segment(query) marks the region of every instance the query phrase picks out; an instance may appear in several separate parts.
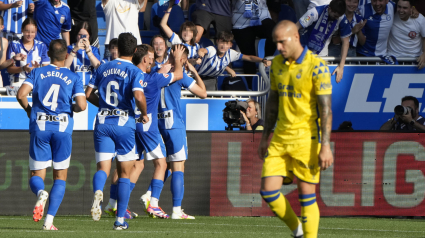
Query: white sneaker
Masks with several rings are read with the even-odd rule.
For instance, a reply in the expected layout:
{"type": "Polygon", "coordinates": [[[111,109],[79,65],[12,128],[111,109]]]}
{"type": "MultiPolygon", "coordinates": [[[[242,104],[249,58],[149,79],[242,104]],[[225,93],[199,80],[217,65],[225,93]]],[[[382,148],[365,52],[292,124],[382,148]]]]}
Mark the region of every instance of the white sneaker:
{"type": "Polygon", "coordinates": [[[43,225],[42,230],[58,230],[58,228],[57,228],[52,224],[46,224],[48,225],[43,225]]]}
{"type": "Polygon", "coordinates": [[[49,192],[42,190],[38,196],[37,201],[34,207],[33,212],[33,220],[36,222],[40,221],[42,218],[44,213],[44,209],[49,195],[48,193],[49,192]]]}
{"type": "Polygon", "coordinates": [[[150,196],[146,193],[142,195],[139,200],[141,204],[142,205],[145,212],[146,213],[148,214],[147,210],[149,206],[150,202],[150,196]]]}
{"type": "Polygon", "coordinates": [[[93,202],[91,210],[91,215],[93,220],[95,221],[99,221],[101,217],[102,212],[100,203],[103,201],[103,192],[99,190],[97,190],[94,195],[93,202]]]}
{"type": "Polygon", "coordinates": [[[181,213],[177,213],[173,212],[172,215],[172,217],[170,218],[175,219],[195,219],[195,217],[193,216],[188,215],[183,212],[183,208],[181,211],[181,213]]]}

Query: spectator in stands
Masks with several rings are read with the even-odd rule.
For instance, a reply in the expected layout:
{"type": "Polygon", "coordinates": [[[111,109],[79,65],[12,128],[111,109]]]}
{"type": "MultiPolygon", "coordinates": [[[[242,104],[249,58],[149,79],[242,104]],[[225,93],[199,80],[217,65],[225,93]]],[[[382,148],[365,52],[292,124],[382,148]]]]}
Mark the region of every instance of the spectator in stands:
{"type": "Polygon", "coordinates": [[[195,64],[198,57],[197,52],[201,48],[199,44],[194,42],[197,34],[197,29],[196,25],[192,22],[188,21],[185,22],[181,25],[179,34],[174,33],[170,27],[167,24],[173,5],[171,1],[167,10],[164,16],[161,20],[160,25],[165,34],[169,38],[169,42],[173,45],[178,44],[183,44],[188,48],[189,52],[188,59],[191,64],[195,64]]]}
{"type": "MultiPolygon", "coordinates": [[[[14,63],[14,59],[13,58],[6,60],[6,53],[8,46],[8,41],[6,38],[2,37],[0,37],[0,70],[4,69],[8,67],[14,63]]],[[[2,31],[4,27],[4,24],[3,17],[0,16],[0,31],[2,31]]],[[[3,80],[0,73],[0,87],[3,87],[3,80]]],[[[22,54],[18,54],[20,55],[16,57],[22,57],[22,54]]]]}
{"type": "Polygon", "coordinates": [[[200,63],[197,65],[198,73],[204,81],[207,90],[217,90],[217,77],[225,71],[229,72],[232,76],[236,75],[234,71],[227,66],[232,62],[241,59],[246,61],[255,62],[263,62],[267,66],[271,66],[271,61],[264,59],[251,55],[244,55],[231,49],[233,38],[233,34],[227,31],[223,31],[218,34],[216,38],[216,46],[210,46],[206,48],[201,48],[198,52],[199,59],[200,63]]]}
{"type": "Polygon", "coordinates": [[[35,5],[35,9],[34,18],[37,23],[38,29],[38,33],[36,39],[44,43],[48,46],[52,40],[59,39],[62,37],[66,42],[68,46],[70,43],[70,38],[69,33],[71,30],[72,22],[71,17],[70,10],[67,4],[61,2],[61,0],[33,0],[35,5]]]}
{"type": "Polygon", "coordinates": [[[192,13],[192,17],[193,21],[197,27],[197,33],[195,42],[199,42],[204,32],[209,30],[210,25],[213,24],[215,28],[216,34],[223,31],[232,31],[231,15],[232,17],[231,5],[231,1],[227,0],[196,0],[196,5],[197,9],[192,13]]]}
{"type": "MultiPolygon", "coordinates": [[[[233,1],[233,6],[232,21],[233,27],[232,32],[239,48],[242,54],[247,55],[256,55],[256,48],[255,46],[256,38],[266,38],[265,49],[265,56],[272,56],[276,50],[276,44],[273,43],[272,33],[275,23],[271,18],[269,11],[267,7],[266,0],[259,0],[245,1],[239,0],[237,1],[233,1]]],[[[243,61],[243,70],[245,74],[256,74],[257,70],[255,63],[247,61],[243,61]]],[[[252,89],[252,77],[247,77],[247,83],[249,88],[252,89]]]]}
{"type": "Polygon", "coordinates": [[[78,74],[82,78],[83,85],[87,85],[90,81],[94,70],[97,69],[100,64],[100,56],[98,48],[90,45],[91,26],[88,22],[84,21],[75,26],[78,33],[76,37],[77,43],[68,46],[68,56],[65,61],[65,67],[70,68],[71,71],[78,74]]]}
{"type": "Polygon", "coordinates": [[[170,51],[167,46],[166,43],[166,41],[164,37],[160,35],[156,35],[152,38],[151,42],[151,46],[154,48],[155,52],[155,58],[154,65],[153,67],[162,65],[168,61],[170,51]]]}
{"type": "Polygon", "coordinates": [[[248,107],[245,114],[243,111],[240,111],[246,124],[246,130],[263,130],[264,128],[264,122],[261,118],[261,108],[260,104],[256,101],[252,99],[248,99],[246,102],[248,103],[248,107]]]}
{"type": "Polygon", "coordinates": [[[85,21],[89,22],[92,32],[89,39],[92,46],[99,48],[98,29],[97,17],[96,8],[96,0],[72,0],[68,2],[68,6],[69,4],[71,16],[73,23],[72,29],[70,33],[70,44],[73,44],[77,42],[76,40],[78,33],[75,28],[80,22],[85,21]]]}
{"type": "MultiPolygon", "coordinates": [[[[109,42],[112,38],[118,38],[119,34],[126,32],[131,32],[137,41],[137,45],[142,44],[138,23],[139,16],[139,12],[144,10],[147,4],[147,0],[102,0],[102,7],[105,15],[106,25],[106,37],[105,42],[109,42]]],[[[105,46],[105,50],[104,57],[109,57],[109,47],[105,46]]]]}
{"type": "Polygon", "coordinates": [[[9,40],[7,41],[19,40],[22,36],[22,31],[21,27],[22,23],[26,18],[29,13],[33,13],[34,9],[34,3],[30,0],[25,1],[5,0],[0,0],[0,15],[3,16],[4,23],[3,36],[9,40]]]}
{"type": "Polygon", "coordinates": [[[331,40],[332,35],[336,33],[339,28],[342,45],[341,59],[339,64],[332,74],[332,75],[337,74],[336,78],[336,82],[340,82],[343,76],[343,71],[347,54],[349,47],[349,40],[352,33],[351,28],[348,21],[343,19],[346,8],[345,0],[332,0],[330,4],[313,8],[307,11],[296,24],[299,29],[304,28],[301,32],[301,42],[303,46],[307,46],[311,51],[321,56],[328,56],[328,46],[331,40]]]}
{"type": "Polygon", "coordinates": [[[118,40],[119,39],[115,38],[111,40],[108,45],[110,56],[108,57],[104,57],[104,58],[101,62],[101,64],[106,63],[110,61],[115,60],[117,57],[118,59],[118,40]]]}
{"type": "MultiPolygon", "coordinates": [[[[347,54],[348,57],[356,57],[356,50],[357,44],[364,45],[366,38],[361,30],[364,26],[368,20],[364,20],[360,15],[356,13],[359,4],[359,0],[346,0],[346,10],[345,15],[343,19],[344,22],[347,21],[351,29],[352,34],[349,39],[349,48],[347,54]]],[[[334,35],[331,42],[329,46],[329,56],[337,57],[341,56],[341,40],[340,35],[342,34],[338,32],[339,34],[334,35]]]]}
{"type": "Polygon", "coordinates": [[[297,19],[299,19],[309,10],[316,7],[330,4],[331,0],[292,0],[294,5],[294,9],[296,13],[297,19]]]}
{"type": "Polygon", "coordinates": [[[291,0],[267,0],[267,7],[271,16],[272,19],[276,24],[279,20],[279,14],[281,10],[281,6],[282,4],[286,4],[287,5],[293,9],[295,9],[294,6],[293,1],[291,0]]]}
{"type": "Polygon", "coordinates": [[[418,18],[414,18],[410,17],[411,15],[413,4],[413,0],[399,0],[397,4],[397,12],[394,19],[393,25],[391,29],[388,41],[388,55],[392,55],[396,57],[419,57],[417,61],[418,63],[418,68],[421,69],[425,67],[425,43],[424,45],[425,37],[425,18],[421,13],[418,18]]]}
{"type": "Polygon", "coordinates": [[[14,64],[10,65],[7,69],[7,71],[10,75],[10,85],[20,87],[25,80],[28,76],[32,69],[41,66],[39,65],[45,66],[50,64],[50,60],[47,54],[48,48],[42,41],[35,40],[37,33],[37,24],[33,18],[28,17],[22,24],[23,37],[20,41],[16,41],[10,42],[8,48],[7,52],[6,59],[9,60],[13,58],[16,60],[14,64]],[[18,59],[14,56],[21,54],[26,55],[18,59]]]}
{"type": "Polygon", "coordinates": [[[419,102],[417,98],[412,96],[407,96],[402,98],[401,106],[408,110],[407,113],[401,113],[404,115],[399,115],[395,114],[393,118],[384,123],[379,130],[397,130],[425,132],[425,118],[419,115],[419,102]]]}

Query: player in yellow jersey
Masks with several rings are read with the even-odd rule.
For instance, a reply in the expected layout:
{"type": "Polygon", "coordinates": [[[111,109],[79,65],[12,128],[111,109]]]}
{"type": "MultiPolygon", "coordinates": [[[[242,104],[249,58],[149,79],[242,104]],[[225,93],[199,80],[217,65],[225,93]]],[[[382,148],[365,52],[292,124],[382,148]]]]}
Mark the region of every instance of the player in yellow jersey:
{"type": "Polygon", "coordinates": [[[273,29],[273,38],[281,55],[274,57],[270,71],[271,89],[266,108],[265,126],[258,151],[260,158],[264,158],[262,173],[261,194],[272,210],[291,230],[295,238],[317,238],[320,214],[316,201],[315,188],[319,182],[320,170],[324,170],[333,164],[333,157],[330,147],[330,137],[332,121],[331,100],[332,88],[329,70],[326,64],[322,59],[300,44],[300,37],[296,25],[289,21],[282,21],[273,29]],[[282,185],[292,183],[294,175],[297,179],[299,198],[301,206],[301,221],[297,218],[288,201],[279,191],[282,185]],[[272,139],[268,147],[268,139],[277,121],[277,125],[272,139]]]}

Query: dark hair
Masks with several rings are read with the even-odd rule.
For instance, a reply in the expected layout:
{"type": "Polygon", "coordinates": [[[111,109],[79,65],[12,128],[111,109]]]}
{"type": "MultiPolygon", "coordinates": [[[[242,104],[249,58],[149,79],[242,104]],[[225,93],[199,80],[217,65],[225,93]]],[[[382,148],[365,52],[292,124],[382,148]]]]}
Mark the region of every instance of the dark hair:
{"type": "Polygon", "coordinates": [[[189,55],[189,51],[188,47],[182,44],[178,44],[174,45],[170,48],[174,51],[175,50],[178,45],[184,46],[182,47],[184,48],[183,55],[189,56],[187,55],[189,55]]]}
{"type": "Polygon", "coordinates": [[[144,44],[140,45],[139,44],[136,48],[136,52],[133,54],[132,63],[137,66],[137,65],[141,63],[142,59],[148,54],[148,52],[154,53],[154,49],[150,45],[144,44]]]}
{"type": "Polygon", "coordinates": [[[339,126],[338,130],[341,131],[353,131],[354,129],[352,127],[352,122],[350,121],[346,121],[342,122],[339,126]]]}
{"type": "Polygon", "coordinates": [[[2,16],[0,16],[0,25],[3,25],[4,24],[4,20],[2,16]]]}
{"type": "Polygon", "coordinates": [[[413,96],[406,96],[402,98],[402,102],[409,100],[415,101],[414,102],[416,109],[420,108],[419,107],[419,102],[417,98],[413,96]]]}
{"type": "Polygon", "coordinates": [[[118,38],[118,52],[119,56],[124,56],[128,57],[133,56],[137,46],[137,39],[130,33],[121,33],[118,38]]]}
{"type": "Polygon", "coordinates": [[[91,27],[89,23],[90,22],[85,21],[81,21],[83,22],[80,22],[76,25],[75,30],[77,31],[74,31],[78,34],[81,29],[85,29],[91,37],[92,34],[91,27]]]}
{"type": "Polygon", "coordinates": [[[221,40],[225,42],[232,42],[234,38],[233,34],[229,31],[222,31],[218,33],[216,37],[216,41],[221,40]]]}
{"type": "Polygon", "coordinates": [[[118,39],[116,38],[114,38],[111,40],[110,41],[108,46],[110,50],[111,49],[114,47],[118,47],[118,39]]]}
{"type": "Polygon", "coordinates": [[[400,1],[405,1],[409,2],[411,7],[414,6],[415,2],[414,0],[402,0],[400,1]]]}
{"type": "Polygon", "coordinates": [[[190,45],[194,46],[196,44],[195,41],[197,33],[198,32],[196,26],[193,22],[189,21],[185,21],[180,27],[180,37],[183,41],[182,37],[182,33],[186,28],[190,28],[188,29],[193,32],[193,37],[190,41],[190,45]]]}
{"type": "Polygon", "coordinates": [[[164,40],[165,47],[166,45],[167,47],[166,40],[162,35],[154,35],[151,40],[150,44],[153,48],[153,42],[155,38],[160,38],[164,40]]]}
{"type": "Polygon", "coordinates": [[[65,60],[67,53],[67,45],[65,40],[61,39],[51,40],[49,47],[49,56],[51,60],[51,62],[60,61],[61,61],[65,60]]]}
{"type": "Polygon", "coordinates": [[[329,8],[333,11],[331,12],[335,12],[342,16],[346,11],[346,5],[345,0],[332,0],[329,5],[329,8]]]}
{"type": "Polygon", "coordinates": [[[23,23],[22,22],[22,26],[21,29],[23,30],[26,26],[30,24],[34,25],[37,30],[37,24],[35,20],[31,17],[27,17],[23,23]]]}

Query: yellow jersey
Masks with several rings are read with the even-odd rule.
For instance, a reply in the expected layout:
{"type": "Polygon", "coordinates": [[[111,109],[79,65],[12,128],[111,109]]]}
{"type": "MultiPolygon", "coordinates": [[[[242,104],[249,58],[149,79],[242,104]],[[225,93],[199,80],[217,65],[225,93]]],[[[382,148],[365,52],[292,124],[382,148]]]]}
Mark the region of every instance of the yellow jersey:
{"type": "Polygon", "coordinates": [[[313,140],[320,143],[321,138],[320,125],[320,119],[317,95],[327,95],[332,94],[331,76],[329,70],[325,61],[309,50],[306,47],[300,57],[296,60],[290,63],[280,54],[273,59],[270,72],[271,86],[271,90],[278,92],[279,98],[278,121],[273,135],[272,142],[288,144],[294,144],[307,143],[313,140]]]}

